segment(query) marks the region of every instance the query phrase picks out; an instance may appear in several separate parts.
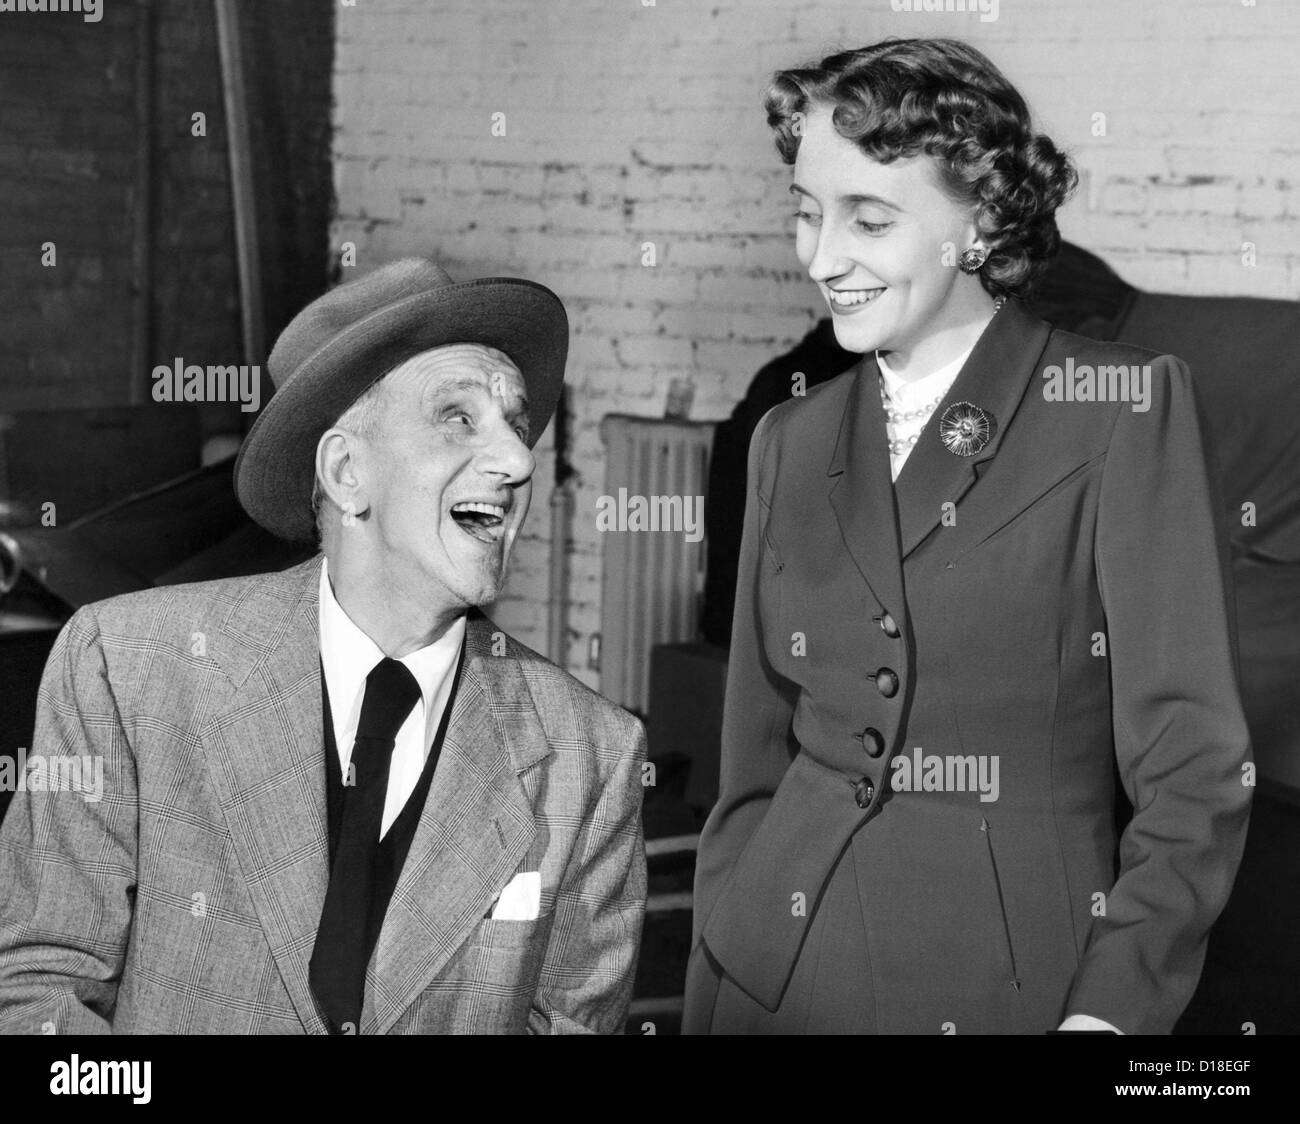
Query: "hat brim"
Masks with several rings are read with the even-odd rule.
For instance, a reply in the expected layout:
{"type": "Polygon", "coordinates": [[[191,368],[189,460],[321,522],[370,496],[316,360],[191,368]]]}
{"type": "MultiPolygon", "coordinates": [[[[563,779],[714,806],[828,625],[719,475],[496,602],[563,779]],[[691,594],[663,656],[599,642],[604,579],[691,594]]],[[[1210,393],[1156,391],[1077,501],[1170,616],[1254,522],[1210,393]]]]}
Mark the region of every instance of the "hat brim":
{"type": "Polygon", "coordinates": [[[242,445],[234,469],[236,493],[247,513],[264,528],[292,542],[313,542],[316,526],[310,502],[315,475],[315,451],[321,436],[371,384],[413,356],[450,343],[478,343],[501,350],[520,370],[525,381],[529,420],[529,448],[535,444],[553,416],[562,388],[568,345],[568,319],[560,300],[546,287],[518,278],[481,278],[441,287],[393,302],[340,331],[286,376],[251,428],[242,445]]]}

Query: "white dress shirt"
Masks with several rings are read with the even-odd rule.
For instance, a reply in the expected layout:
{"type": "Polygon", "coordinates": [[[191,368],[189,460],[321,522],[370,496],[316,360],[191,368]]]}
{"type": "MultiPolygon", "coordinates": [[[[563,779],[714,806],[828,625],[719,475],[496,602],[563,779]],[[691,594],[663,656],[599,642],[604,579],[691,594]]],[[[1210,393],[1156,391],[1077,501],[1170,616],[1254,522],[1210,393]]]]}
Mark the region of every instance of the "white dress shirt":
{"type": "MultiPolygon", "coordinates": [[[[466,618],[463,614],[434,642],[399,659],[415,677],[421,696],[398,732],[392,756],[380,833],[382,839],[401,811],[418,782],[453,685],[454,671],[465,636],[466,618]]],[[[346,613],[335,598],[329,578],[327,561],[322,560],[319,590],[319,624],[321,656],[342,775],[347,775],[368,674],[386,655],[346,613]]]]}
{"type": "MultiPolygon", "coordinates": [[[[893,410],[900,412],[914,411],[945,396],[974,347],[973,345],[952,361],[929,375],[910,381],[903,379],[890,369],[884,355],[877,351],[876,358],[886,391],[890,396],[893,410]]],[[[897,424],[887,424],[887,432],[890,442],[901,439],[906,442],[912,436],[920,433],[931,418],[926,417],[904,421],[897,424]]],[[[901,453],[894,453],[891,447],[891,475],[895,481],[914,446],[905,444],[901,453]]]]}

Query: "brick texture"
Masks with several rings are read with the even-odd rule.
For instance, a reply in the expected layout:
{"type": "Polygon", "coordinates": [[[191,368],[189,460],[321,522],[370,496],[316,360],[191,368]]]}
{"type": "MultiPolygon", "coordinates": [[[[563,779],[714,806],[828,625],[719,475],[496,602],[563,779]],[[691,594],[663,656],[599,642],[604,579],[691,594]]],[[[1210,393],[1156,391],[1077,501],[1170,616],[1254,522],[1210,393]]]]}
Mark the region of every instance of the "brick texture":
{"type": "MultiPolygon", "coordinates": [[[[139,6],[132,0],[103,0],[101,22],[87,23],[76,13],[0,13],[0,289],[7,329],[0,337],[0,411],[121,406],[149,388],[151,367],[179,356],[198,364],[241,362],[242,351],[225,125],[212,0],[154,0],[153,214],[153,340],[142,368],[132,368],[132,205],[139,183],[136,155],[139,120],[136,108],[139,6]],[[57,266],[41,266],[41,244],[56,242],[57,266]],[[192,135],[192,113],[206,114],[206,137],[192,135]]],[[[318,0],[245,0],[240,5],[258,174],[268,342],[291,313],[324,289],[328,275],[327,222],[333,203],[329,153],[333,11],[318,0]]],[[[236,407],[205,407],[207,430],[238,429],[246,418],[236,407]]]]}

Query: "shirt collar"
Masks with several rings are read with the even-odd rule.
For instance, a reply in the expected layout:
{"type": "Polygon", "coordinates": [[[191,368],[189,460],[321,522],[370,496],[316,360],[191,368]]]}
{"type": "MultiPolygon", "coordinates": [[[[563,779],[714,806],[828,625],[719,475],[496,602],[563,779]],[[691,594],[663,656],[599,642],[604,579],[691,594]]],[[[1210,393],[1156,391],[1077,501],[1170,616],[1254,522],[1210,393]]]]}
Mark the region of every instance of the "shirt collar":
{"type": "Polygon", "coordinates": [[[973,345],[950,362],[929,375],[911,381],[903,379],[890,369],[884,356],[878,351],[875,355],[888,396],[896,403],[909,403],[927,402],[946,393],[948,388],[956,378],[974,348],[973,345]]]}
{"type": "MultiPolygon", "coordinates": [[[[328,562],[323,557],[320,575],[319,594],[320,645],[330,699],[355,699],[364,688],[367,675],[385,656],[384,652],[346,613],[336,599],[328,575],[328,562]]],[[[464,639],[467,617],[462,613],[434,643],[399,658],[417,680],[426,715],[430,715],[434,697],[454,667],[464,639]]]]}

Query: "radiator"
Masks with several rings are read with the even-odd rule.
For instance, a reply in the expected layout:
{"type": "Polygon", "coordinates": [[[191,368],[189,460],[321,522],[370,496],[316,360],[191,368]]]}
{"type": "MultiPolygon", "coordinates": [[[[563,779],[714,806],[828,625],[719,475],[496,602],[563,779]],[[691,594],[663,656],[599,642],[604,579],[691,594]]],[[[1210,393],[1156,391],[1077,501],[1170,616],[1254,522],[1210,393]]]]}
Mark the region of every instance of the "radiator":
{"type": "Polygon", "coordinates": [[[644,715],[648,710],[651,649],[657,644],[696,640],[704,578],[703,507],[714,424],[607,414],[600,424],[606,451],[605,493],[598,508],[597,524],[603,544],[600,673],[601,692],[620,705],[644,715]],[[698,516],[699,540],[685,530],[685,519],[692,511],[698,516]],[[624,529],[644,522],[647,508],[659,529],[624,529]],[[678,510],[683,520],[674,528],[664,526],[678,510]],[[611,529],[611,511],[617,518],[619,529],[611,529]]]}

